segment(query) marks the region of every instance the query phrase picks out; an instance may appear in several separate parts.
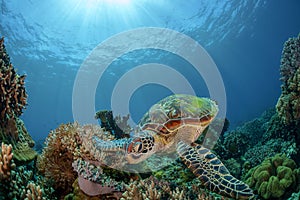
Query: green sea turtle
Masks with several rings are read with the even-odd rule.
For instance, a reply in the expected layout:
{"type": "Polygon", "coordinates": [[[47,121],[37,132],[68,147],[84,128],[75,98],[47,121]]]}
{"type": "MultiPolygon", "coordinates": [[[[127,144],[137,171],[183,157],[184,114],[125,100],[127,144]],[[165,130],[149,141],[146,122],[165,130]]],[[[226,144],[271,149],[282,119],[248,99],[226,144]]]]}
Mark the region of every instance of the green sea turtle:
{"type": "Polygon", "coordinates": [[[232,176],[220,160],[208,149],[198,144],[194,143],[204,130],[208,126],[218,113],[218,107],[215,101],[205,98],[200,98],[195,96],[179,94],[166,97],[151,107],[149,111],[145,114],[139,123],[137,129],[137,134],[131,138],[108,141],[101,140],[96,136],[93,137],[93,143],[96,149],[103,153],[120,152],[124,152],[126,163],[133,164],[143,161],[155,153],[175,150],[186,165],[200,180],[205,187],[210,190],[225,196],[237,199],[249,199],[254,196],[252,191],[246,184],[232,176]]]}

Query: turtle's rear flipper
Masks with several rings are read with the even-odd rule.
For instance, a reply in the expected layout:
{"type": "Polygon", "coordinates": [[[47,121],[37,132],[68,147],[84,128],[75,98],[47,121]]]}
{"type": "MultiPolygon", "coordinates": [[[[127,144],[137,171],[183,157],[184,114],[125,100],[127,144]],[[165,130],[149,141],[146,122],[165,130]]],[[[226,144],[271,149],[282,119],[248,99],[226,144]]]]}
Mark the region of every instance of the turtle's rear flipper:
{"type": "Polygon", "coordinates": [[[179,142],[177,147],[177,151],[180,157],[183,161],[201,181],[206,188],[210,190],[225,196],[237,199],[249,199],[255,196],[249,186],[237,179],[232,176],[227,169],[219,159],[209,150],[205,148],[200,145],[194,145],[193,147],[183,142],[179,142]]]}

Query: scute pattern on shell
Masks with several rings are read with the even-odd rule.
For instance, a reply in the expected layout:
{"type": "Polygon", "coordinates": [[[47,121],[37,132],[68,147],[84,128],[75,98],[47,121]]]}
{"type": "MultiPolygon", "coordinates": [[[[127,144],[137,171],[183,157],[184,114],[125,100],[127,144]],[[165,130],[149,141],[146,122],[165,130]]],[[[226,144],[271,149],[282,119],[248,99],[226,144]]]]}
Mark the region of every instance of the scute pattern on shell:
{"type": "Polygon", "coordinates": [[[173,132],[182,126],[183,124],[188,125],[196,125],[200,126],[201,122],[210,121],[215,115],[218,111],[214,101],[207,98],[195,98],[195,96],[180,94],[176,94],[178,95],[173,95],[160,101],[156,104],[151,107],[149,111],[144,115],[139,124],[139,129],[143,130],[147,129],[152,130],[159,134],[159,133],[168,134],[173,132]]]}

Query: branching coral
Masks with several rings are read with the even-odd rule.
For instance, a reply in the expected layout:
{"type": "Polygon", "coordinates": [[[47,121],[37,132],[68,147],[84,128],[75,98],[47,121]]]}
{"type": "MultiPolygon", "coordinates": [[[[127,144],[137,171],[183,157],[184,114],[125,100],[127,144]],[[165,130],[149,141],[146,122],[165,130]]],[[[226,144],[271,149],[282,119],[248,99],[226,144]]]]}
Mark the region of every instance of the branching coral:
{"type": "MultiPolygon", "coordinates": [[[[149,179],[143,180],[137,180],[133,181],[133,180],[127,185],[126,186],[126,190],[122,195],[122,196],[121,200],[145,200],[149,199],[158,200],[162,198],[162,192],[163,194],[162,188],[162,184],[159,183],[157,179],[153,179],[151,176],[149,179]]],[[[166,185],[164,186],[167,186],[163,188],[165,188],[168,186],[166,185]]]]}
{"type": "Polygon", "coordinates": [[[0,93],[0,99],[1,103],[0,106],[0,115],[1,119],[0,121],[3,126],[7,121],[9,119],[17,117],[21,115],[23,110],[27,104],[26,99],[27,101],[27,94],[25,89],[24,82],[26,76],[24,75],[20,76],[18,75],[10,62],[10,59],[6,51],[4,44],[4,38],[1,38],[0,41],[0,93]]]}
{"type": "Polygon", "coordinates": [[[12,147],[11,145],[7,145],[3,143],[2,143],[1,147],[0,162],[0,181],[9,179],[10,177],[11,171],[15,166],[12,159],[13,158],[12,147]]]}
{"type": "Polygon", "coordinates": [[[25,200],[44,200],[47,199],[43,197],[43,191],[40,186],[35,184],[36,183],[31,182],[29,183],[28,183],[27,187],[26,196],[25,200]]]}
{"type": "Polygon", "coordinates": [[[284,123],[287,124],[300,120],[300,34],[295,38],[291,38],[285,42],[284,47],[282,54],[280,70],[282,83],[281,87],[282,93],[278,101],[276,106],[278,114],[284,123]]]}

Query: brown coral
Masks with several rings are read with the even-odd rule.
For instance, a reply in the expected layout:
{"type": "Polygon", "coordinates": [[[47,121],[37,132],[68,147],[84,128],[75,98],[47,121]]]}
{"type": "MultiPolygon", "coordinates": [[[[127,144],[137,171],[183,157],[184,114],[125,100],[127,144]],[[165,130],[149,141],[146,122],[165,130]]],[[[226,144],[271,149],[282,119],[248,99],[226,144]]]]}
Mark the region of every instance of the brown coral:
{"type": "Polygon", "coordinates": [[[27,101],[27,94],[25,89],[24,82],[26,75],[18,75],[15,70],[13,66],[10,62],[10,60],[5,48],[4,43],[4,38],[1,38],[0,41],[0,95],[0,99],[1,103],[0,106],[0,110],[1,124],[6,123],[7,120],[11,118],[18,117],[22,114],[22,110],[24,109],[27,104],[26,99],[27,101]]]}
{"type": "Polygon", "coordinates": [[[68,193],[72,189],[71,187],[77,176],[77,173],[73,171],[72,167],[72,163],[74,160],[73,154],[78,146],[76,139],[78,134],[77,133],[77,128],[80,126],[76,123],[72,124],[64,124],[60,125],[56,130],[51,131],[46,139],[46,146],[43,150],[42,154],[38,159],[38,168],[41,173],[49,180],[54,181],[54,188],[58,189],[58,193],[68,193]]]}
{"type": "Polygon", "coordinates": [[[284,47],[282,54],[280,70],[282,83],[281,87],[282,93],[277,103],[276,108],[279,116],[285,124],[289,124],[296,121],[300,120],[300,34],[295,38],[291,38],[285,42],[284,47]]]}
{"type": "Polygon", "coordinates": [[[15,165],[12,160],[13,156],[12,149],[12,145],[7,145],[3,143],[2,143],[1,147],[0,162],[0,181],[2,180],[6,180],[10,178],[11,171],[15,166],[15,165]]]}

